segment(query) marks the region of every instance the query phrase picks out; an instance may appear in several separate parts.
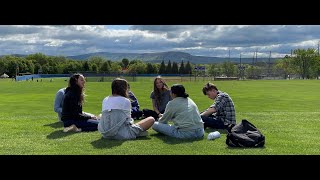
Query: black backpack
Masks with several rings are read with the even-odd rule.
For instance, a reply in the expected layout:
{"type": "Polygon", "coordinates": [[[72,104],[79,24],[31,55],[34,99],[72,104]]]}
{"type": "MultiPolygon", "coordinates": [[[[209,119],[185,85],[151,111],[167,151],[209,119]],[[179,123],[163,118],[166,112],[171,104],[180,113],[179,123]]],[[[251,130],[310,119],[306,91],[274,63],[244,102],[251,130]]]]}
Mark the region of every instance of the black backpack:
{"type": "Polygon", "coordinates": [[[251,123],[245,119],[243,119],[240,123],[236,125],[230,126],[227,129],[227,133],[226,144],[231,147],[263,147],[265,143],[265,136],[251,123]]]}

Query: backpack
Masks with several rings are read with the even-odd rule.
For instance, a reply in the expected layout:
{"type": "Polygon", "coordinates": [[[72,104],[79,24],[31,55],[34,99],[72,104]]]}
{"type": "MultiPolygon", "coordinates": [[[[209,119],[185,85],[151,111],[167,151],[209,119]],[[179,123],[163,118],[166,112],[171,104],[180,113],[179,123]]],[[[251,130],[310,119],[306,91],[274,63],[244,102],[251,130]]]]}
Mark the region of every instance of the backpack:
{"type": "Polygon", "coordinates": [[[265,136],[251,123],[248,120],[244,119],[237,125],[229,126],[227,129],[227,133],[226,144],[231,147],[263,147],[265,143],[265,136]]]}

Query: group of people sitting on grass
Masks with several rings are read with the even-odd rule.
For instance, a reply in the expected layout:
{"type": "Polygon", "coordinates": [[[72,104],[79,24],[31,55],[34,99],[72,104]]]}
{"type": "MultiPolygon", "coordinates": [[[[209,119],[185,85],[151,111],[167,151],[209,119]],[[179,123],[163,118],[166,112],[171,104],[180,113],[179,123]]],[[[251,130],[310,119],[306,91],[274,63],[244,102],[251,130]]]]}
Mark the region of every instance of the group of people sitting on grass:
{"type": "Polygon", "coordinates": [[[97,116],[83,111],[82,107],[85,97],[84,88],[85,90],[85,77],[78,73],[71,76],[69,80],[68,87],[60,89],[57,93],[54,104],[54,111],[58,113],[58,119],[64,123],[64,132],[78,132],[99,131],[103,137],[109,139],[126,140],[148,135],[148,129],[152,127],[155,131],[172,137],[184,139],[199,138],[204,138],[204,129],[207,127],[218,129],[225,129],[232,124],[236,124],[234,103],[228,94],[219,90],[213,83],[206,83],[202,90],[204,95],[215,101],[209,108],[200,113],[197,106],[185,91],[185,87],[180,84],[175,84],[169,88],[163,79],[159,76],[154,79],[154,83],[153,90],[150,95],[152,102],[153,110],[147,109],[141,110],[137,99],[130,89],[130,85],[125,79],[117,78],[112,81],[111,86],[112,93],[103,99],[101,114],[97,116]],[[140,120],[136,124],[134,120],[140,120]]]}

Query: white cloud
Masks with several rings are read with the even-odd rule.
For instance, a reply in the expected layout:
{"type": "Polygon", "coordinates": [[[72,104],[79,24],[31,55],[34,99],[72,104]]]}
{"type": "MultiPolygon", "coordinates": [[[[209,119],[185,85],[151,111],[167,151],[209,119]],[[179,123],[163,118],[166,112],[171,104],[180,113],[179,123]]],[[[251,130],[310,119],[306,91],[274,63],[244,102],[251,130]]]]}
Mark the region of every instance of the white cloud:
{"type": "Polygon", "coordinates": [[[51,26],[41,26],[25,25],[21,26],[5,25],[0,25],[0,55],[9,54],[23,54],[36,52],[40,52],[49,55],[54,55],[58,54],[67,56],[100,51],[111,52],[133,52],[141,53],[171,51],[176,50],[190,53],[194,55],[213,56],[221,56],[226,57],[230,51],[232,57],[239,57],[240,53],[250,56],[254,51],[258,50],[258,56],[267,56],[272,50],[272,54],[281,56],[290,53],[291,49],[300,48],[317,48],[320,38],[320,25],[256,25],[252,26],[246,25],[165,25],[122,26],[120,25],[112,26],[108,25],[92,26],[87,25],[51,26]]]}

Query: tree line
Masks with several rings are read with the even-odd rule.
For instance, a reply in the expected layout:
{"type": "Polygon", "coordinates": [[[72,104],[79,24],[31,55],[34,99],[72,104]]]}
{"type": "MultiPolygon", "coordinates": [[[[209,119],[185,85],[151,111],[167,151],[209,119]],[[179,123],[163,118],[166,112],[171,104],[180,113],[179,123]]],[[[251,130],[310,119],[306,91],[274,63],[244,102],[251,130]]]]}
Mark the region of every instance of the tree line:
{"type": "Polygon", "coordinates": [[[279,58],[274,64],[259,62],[255,64],[239,64],[228,61],[221,63],[204,64],[206,71],[197,71],[194,69],[196,65],[192,64],[188,61],[185,65],[183,60],[180,63],[168,61],[166,65],[164,61],[157,63],[144,62],[140,60],[129,60],[125,58],[120,61],[114,61],[108,60],[102,57],[95,56],[83,61],[69,59],[63,56],[48,56],[41,53],[31,54],[24,57],[21,57],[10,55],[0,57],[0,74],[5,73],[12,77],[18,73],[45,74],[68,74],[72,72],[112,73],[150,74],[181,74],[198,75],[221,76],[233,77],[252,78],[258,78],[264,76],[280,76],[286,78],[287,74],[300,76],[303,79],[318,78],[320,74],[320,59],[319,52],[312,48],[310,49],[298,49],[294,50],[292,55],[279,58]]]}

